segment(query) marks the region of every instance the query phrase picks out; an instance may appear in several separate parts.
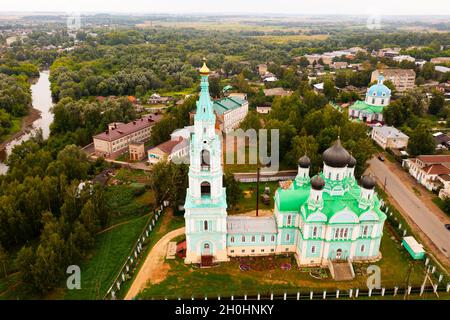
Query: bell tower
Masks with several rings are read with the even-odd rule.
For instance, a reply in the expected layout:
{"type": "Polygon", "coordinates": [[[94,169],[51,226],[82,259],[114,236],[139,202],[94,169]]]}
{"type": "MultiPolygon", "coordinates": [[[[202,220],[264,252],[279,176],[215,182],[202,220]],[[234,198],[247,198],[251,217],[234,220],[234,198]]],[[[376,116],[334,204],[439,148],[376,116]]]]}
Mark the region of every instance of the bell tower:
{"type": "Polygon", "coordinates": [[[201,81],[200,86],[201,90],[199,98],[196,104],[196,113],[194,119],[194,131],[191,137],[190,150],[189,187],[187,191],[185,205],[186,243],[187,245],[185,263],[200,263],[211,260],[216,262],[228,260],[226,248],[226,207],[226,191],[223,185],[222,154],[220,137],[215,131],[216,118],[213,109],[213,103],[210,96],[208,79],[209,71],[205,61],[200,71],[201,81]]]}

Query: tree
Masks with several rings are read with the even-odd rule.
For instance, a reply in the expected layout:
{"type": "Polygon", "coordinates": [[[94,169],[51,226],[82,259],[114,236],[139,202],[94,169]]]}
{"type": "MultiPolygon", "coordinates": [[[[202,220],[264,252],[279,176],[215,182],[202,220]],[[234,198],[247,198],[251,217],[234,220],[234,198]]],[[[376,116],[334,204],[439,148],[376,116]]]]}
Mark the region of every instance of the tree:
{"type": "Polygon", "coordinates": [[[299,65],[301,68],[305,68],[305,67],[309,66],[309,62],[307,58],[302,56],[299,61],[299,65]]]}
{"type": "Polygon", "coordinates": [[[329,79],[328,79],[324,81],[324,87],[323,91],[328,100],[331,101],[335,99],[337,95],[337,91],[335,87],[335,85],[333,81],[329,79]]]}
{"type": "Polygon", "coordinates": [[[233,209],[235,208],[239,201],[242,196],[242,192],[239,186],[239,183],[235,180],[234,175],[230,172],[226,172],[224,176],[224,185],[226,188],[227,203],[230,208],[233,209]]]}
{"type": "Polygon", "coordinates": [[[445,99],[444,95],[440,92],[436,90],[433,92],[433,96],[430,100],[428,111],[430,114],[434,115],[438,115],[442,110],[444,106],[445,100],[445,99]]]}
{"type": "Polygon", "coordinates": [[[408,146],[409,153],[414,156],[425,154],[432,154],[435,152],[435,148],[436,144],[430,131],[426,126],[422,124],[417,127],[416,129],[411,132],[409,141],[408,146]]]}
{"type": "Polygon", "coordinates": [[[8,261],[8,255],[6,251],[0,243],[0,266],[1,264],[4,272],[4,276],[6,279],[7,275],[7,270],[6,266],[8,261]]]}
{"type": "Polygon", "coordinates": [[[209,91],[211,96],[216,98],[221,96],[222,91],[221,88],[220,83],[220,79],[217,77],[213,77],[209,79],[209,91]]]}
{"type": "Polygon", "coordinates": [[[241,129],[245,131],[249,129],[253,129],[257,131],[261,128],[261,123],[257,113],[254,111],[249,111],[243,121],[241,122],[240,127],[241,129]]]}

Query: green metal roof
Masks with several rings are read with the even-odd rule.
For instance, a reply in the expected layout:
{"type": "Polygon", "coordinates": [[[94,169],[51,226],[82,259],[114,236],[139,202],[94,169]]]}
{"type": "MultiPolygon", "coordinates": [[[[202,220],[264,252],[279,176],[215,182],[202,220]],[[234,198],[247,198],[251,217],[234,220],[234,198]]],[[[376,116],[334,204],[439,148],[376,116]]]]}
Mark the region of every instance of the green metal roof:
{"type": "Polygon", "coordinates": [[[213,107],[214,111],[221,115],[231,110],[236,109],[242,106],[246,101],[240,98],[236,97],[227,97],[220,100],[214,102],[213,107]]]}
{"type": "Polygon", "coordinates": [[[364,101],[358,100],[352,105],[348,108],[350,109],[362,111],[369,113],[382,113],[384,106],[376,106],[368,104],[364,101]]]}
{"type": "MultiPolygon", "coordinates": [[[[337,183],[348,189],[343,195],[330,195],[327,191],[322,192],[323,206],[319,211],[327,216],[327,220],[330,220],[333,215],[347,208],[359,217],[364,213],[370,210],[376,213],[381,221],[387,217],[380,209],[380,202],[376,194],[374,197],[374,203],[373,208],[369,208],[363,209],[359,207],[360,188],[353,177],[351,177],[337,183]]],[[[279,211],[292,212],[301,212],[302,207],[308,216],[313,213],[317,212],[317,210],[309,210],[307,201],[309,197],[311,186],[309,182],[299,186],[294,180],[292,189],[286,189],[286,190],[279,188],[275,196],[275,201],[279,211]]],[[[336,181],[330,181],[324,177],[326,184],[325,189],[336,185],[336,181]]]]}

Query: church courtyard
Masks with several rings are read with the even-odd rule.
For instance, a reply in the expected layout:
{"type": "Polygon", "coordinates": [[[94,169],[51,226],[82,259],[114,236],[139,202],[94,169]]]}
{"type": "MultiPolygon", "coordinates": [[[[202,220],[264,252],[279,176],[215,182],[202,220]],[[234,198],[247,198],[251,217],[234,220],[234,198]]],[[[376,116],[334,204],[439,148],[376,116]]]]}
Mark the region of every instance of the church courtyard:
{"type": "MultiPolygon", "coordinates": [[[[246,295],[255,296],[259,293],[264,296],[273,293],[279,296],[285,292],[294,293],[299,290],[304,294],[312,290],[333,292],[337,289],[343,290],[354,289],[367,290],[366,282],[368,277],[367,268],[370,264],[360,263],[353,263],[356,276],[354,280],[338,282],[332,279],[329,270],[325,268],[306,268],[297,266],[293,255],[278,255],[266,257],[246,257],[232,258],[229,262],[221,263],[210,268],[200,268],[194,265],[187,265],[178,257],[174,260],[168,260],[164,261],[164,267],[169,269],[166,278],[157,284],[150,284],[135,299],[159,299],[166,298],[171,299],[196,297],[203,299],[205,295],[213,300],[219,296],[226,297],[231,295],[240,296],[246,295]]],[[[423,261],[413,261],[392,234],[390,230],[386,228],[381,244],[382,259],[374,264],[380,267],[381,273],[381,286],[388,288],[398,287],[405,288],[408,282],[412,287],[417,287],[422,284],[425,272],[423,261]]]]}

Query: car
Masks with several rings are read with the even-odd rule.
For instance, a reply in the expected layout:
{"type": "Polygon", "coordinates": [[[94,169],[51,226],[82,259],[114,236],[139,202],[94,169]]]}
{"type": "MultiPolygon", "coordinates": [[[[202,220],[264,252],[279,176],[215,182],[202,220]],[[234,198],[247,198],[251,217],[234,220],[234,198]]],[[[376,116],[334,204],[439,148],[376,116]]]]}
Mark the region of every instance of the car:
{"type": "Polygon", "coordinates": [[[450,224],[445,224],[445,228],[450,231],[450,224]]]}
{"type": "Polygon", "coordinates": [[[385,161],[385,158],[381,155],[379,155],[378,158],[380,161],[385,161]]]}

